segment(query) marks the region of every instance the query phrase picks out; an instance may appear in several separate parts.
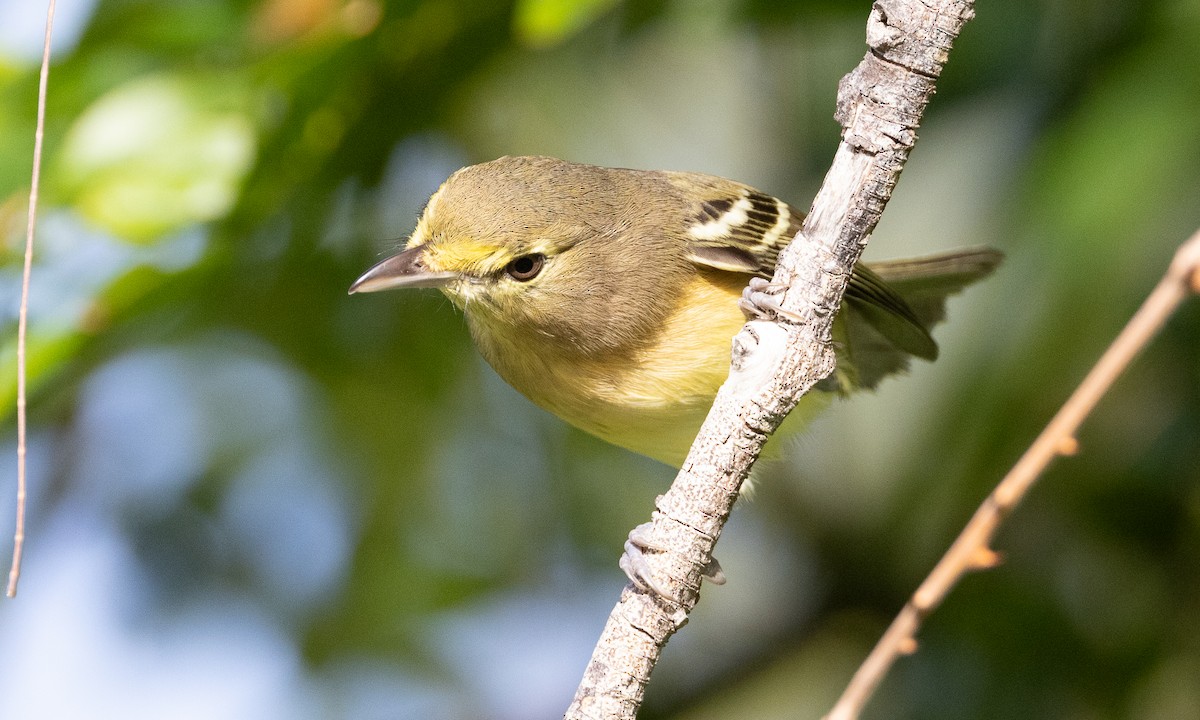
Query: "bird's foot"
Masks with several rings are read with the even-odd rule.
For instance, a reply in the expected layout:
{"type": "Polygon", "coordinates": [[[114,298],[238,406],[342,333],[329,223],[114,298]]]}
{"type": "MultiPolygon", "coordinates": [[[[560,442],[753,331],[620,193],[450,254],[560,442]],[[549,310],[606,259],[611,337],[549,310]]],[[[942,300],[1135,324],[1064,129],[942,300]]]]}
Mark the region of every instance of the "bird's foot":
{"type": "MultiPolygon", "coordinates": [[[[637,526],[631,531],[624,545],[624,552],[618,564],[633,584],[641,590],[654,593],[664,599],[674,601],[673,597],[665,587],[654,579],[645,555],[649,552],[661,552],[667,549],[656,545],[651,540],[652,523],[648,522],[637,526]]],[[[713,584],[722,585],[727,581],[719,562],[712,557],[702,573],[713,584]]]]}
{"type": "Polygon", "coordinates": [[[748,320],[773,320],[778,317],[784,317],[794,321],[798,321],[798,315],[781,307],[774,292],[782,287],[763,278],[757,277],[752,277],[739,300],[738,305],[748,320]]]}

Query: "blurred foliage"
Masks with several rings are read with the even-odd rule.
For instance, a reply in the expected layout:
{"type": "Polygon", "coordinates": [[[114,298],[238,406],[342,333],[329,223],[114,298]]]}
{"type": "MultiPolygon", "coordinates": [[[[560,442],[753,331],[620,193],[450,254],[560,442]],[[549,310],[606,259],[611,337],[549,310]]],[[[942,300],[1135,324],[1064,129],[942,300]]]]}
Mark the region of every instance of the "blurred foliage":
{"type": "MultiPolygon", "coordinates": [[[[409,231],[426,196],[456,167],[502,154],[541,153],[610,165],[704,170],[737,178],[802,203],[818,186],[838,136],[831,117],[837,80],[859,60],[868,5],[822,0],[208,0],[59,3],[65,28],[51,76],[42,215],[31,310],[32,503],[23,597],[0,610],[0,717],[165,716],[186,705],[218,718],[541,718],[561,715],[622,580],[614,564],[627,529],[647,518],[671,471],[583,436],[528,405],[477,360],[459,316],[434,292],[347,298],[348,283],[409,231]]],[[[732,584],[711,589],[656,671],[643,718],[819,717],[908,594],[1158,279],[1177,243],[1200,226],[1200,3],[1193,0],[1015,2],[982,4],[952,55],[916,149],[870,251],[892,257],[969,244],[994,244],[1009,255],[1000,274],[953,303],[939,361],[833,409],[781,461],[762,469],[755,496],[739,508],[719,550],[732,584]]],[[[1008,563],[964,582],[921,634],[921,649],[890,677],[867,717],[1105,718],[1194,716],[1200,694],[1200,305],[1184,308],[1082,431],[1080,456],[1058,462],[998,539],[1008,563]]],[[[0,365],[13,369],[17,288],[37,81],[34,58],[0,44],[0,209],[8,328],[0,365]]],[[[0,4],[0,25],[14,26],[26,3],[0,4]]]]}

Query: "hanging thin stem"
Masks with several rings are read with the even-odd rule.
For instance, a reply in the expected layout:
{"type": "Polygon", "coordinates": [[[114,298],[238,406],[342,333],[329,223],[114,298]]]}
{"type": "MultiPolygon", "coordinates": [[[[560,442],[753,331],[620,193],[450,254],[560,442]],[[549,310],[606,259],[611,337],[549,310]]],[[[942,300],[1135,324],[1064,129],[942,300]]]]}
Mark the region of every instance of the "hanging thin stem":
{"type": "Polygon", "coordinates": [[[51,43],[56,0],[49,0],[40,77],[31,182],[28,209],[21,298],[19,313],[17,347],[17,384],[18,468],[16,513],[13,552],[6,592],[9,598],[15,597],[20,575],[23,550],[27,485],[26,481],[27,429],[26,404],[26,345],[28,317],[28,306],[41,161],[42,155],[51,43]]]}

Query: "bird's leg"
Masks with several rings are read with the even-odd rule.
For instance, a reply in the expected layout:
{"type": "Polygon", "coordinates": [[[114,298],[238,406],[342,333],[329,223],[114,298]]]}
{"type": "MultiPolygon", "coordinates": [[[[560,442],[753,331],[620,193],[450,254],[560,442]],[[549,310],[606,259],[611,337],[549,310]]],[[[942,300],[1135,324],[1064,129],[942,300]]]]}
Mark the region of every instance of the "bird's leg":
{"type": "MultiPolygon", "coordinates": [[[[641,590],[654,593],[667,600],[673,600],[672,595],[659,583],[653,577],[645,556],[646,552],[661,552],[667,549],[652,543],[651,536],[652,521],[637,526],[629,533],[619,565],[633,584],[641,590]]],[[[715,558],[711,558],[703,573],[713,584],[722,585],[727,581],[719,562],[715,558]]]]}
{"type": "Polygon", "coordinates": [[[795,314],[782,308],[775,296],[773,291],[782,287],[760,277],[752,277],[743,292],[738,304],[748,320],[770,320],[777,316],[782,316],[795,321],[799,319],[795,314]]]}

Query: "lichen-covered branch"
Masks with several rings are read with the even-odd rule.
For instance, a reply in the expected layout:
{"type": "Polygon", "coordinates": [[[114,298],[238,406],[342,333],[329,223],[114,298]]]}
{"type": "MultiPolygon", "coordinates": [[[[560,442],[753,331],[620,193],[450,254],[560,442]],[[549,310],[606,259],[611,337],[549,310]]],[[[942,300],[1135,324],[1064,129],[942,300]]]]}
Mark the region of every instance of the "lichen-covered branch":
{"type": "Polygon", "coordinates": [[[780,289],[778,300],[789,320],[785,322],[750,321],[734,340],[732,369],[681,470],[668,492],[657,500],[647,558],[658,585],[669,590],[671,600],[627,586],[611,614],[565,718],[635,718],[652,669],[669,637],[683,625],[697,600],[701,577],[740,489],[765,442],[803,394],[834,370],[830,329],[852,270],[880,217],[916,138],[916,130],[954,39],[974,12],[970,0],[881,0],[873,5],[867,27],[868,54],[840,83],[835,117],[843,127],[842,138],[830,169],[799,235],[780,255],[772,287],[780,289]]]}

